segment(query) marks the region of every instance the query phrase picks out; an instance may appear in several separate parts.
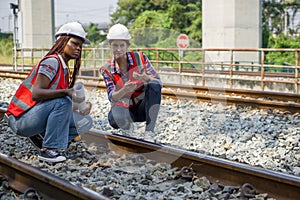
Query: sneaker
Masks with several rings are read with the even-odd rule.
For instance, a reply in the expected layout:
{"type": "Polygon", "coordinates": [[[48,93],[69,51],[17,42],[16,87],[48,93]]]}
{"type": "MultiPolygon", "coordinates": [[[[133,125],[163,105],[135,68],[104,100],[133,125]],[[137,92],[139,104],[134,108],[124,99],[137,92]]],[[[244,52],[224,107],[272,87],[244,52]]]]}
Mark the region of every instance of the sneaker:
{"type": "Polygon", "coordinates": [[[144,140],[146,141],[155,143],[155,133],[152,131],[145,131],[144,140]]]}
{"type": "Polygon", "coordinates": [[[130,125],[128,129],[121,129],[123,128],[119,129],[122,131],[120,131],[121,135],[126,136],[131,136],[134,130],[134,126],[133,123],[130,123],[130,125]]]}
{"type": "Polygon", "coordinates": [[[120,134],[124,136],[130,136],[131,134],[131,130],[129,129],[125,130],[127,129],[121,129],[120,134]]]}
{"type": "Polygon", "coordinates": [[[45,149],[41,149],[40,154],[38,156],[39,159],[43,161],[50,162],[54,162],[52,163],[58,162],[62,162],[66,160],[66,157],[64,156],[62,156],[54,150],[52,149],[47,149],[43,148],[45,149]]]}
{"type": "Polygon", "coordinates": [[[43,141],[43,137],[39,134],[29,137],[28,138],[31,143],[38,149],[40,149],[38,150],[42,149],[43,141]]]}

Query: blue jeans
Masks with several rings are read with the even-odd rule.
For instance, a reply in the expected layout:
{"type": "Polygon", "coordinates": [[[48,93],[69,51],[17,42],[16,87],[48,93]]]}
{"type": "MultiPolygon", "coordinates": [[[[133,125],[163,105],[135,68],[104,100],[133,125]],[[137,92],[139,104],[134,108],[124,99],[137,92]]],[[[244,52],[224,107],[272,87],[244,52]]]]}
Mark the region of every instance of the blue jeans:
{"type": "Polygon", "coordinates": [[[108,120],[111,126],[116,129],[120,128],[125,129],[129,129],[132,122],[142,122],[146,121],[146,126],[145,131],[154,131],[155,125],[157,118],[160,106],[161,100],[161,86],[159,82],[154,80],[149,82],[145,86],[145,96],[141,103],[129,109],[121,106],[116,106],[112,107],[108,115],[108,120]]]}
{"type": "MultiPolygon", "coordinates": [[[[8,123],[11,129],[18,135],[26,137],[30,137],[35,135],[40,134],[44,137],[43,146],[50,148],[67,148],[68,142],[75,138],[79,134],[76,128],[76,123],[79,119],[81,115],[80,115],[72,110],[72,101],[68,96],[63,98],[57,98],[45,101],[40,102],[19,117],[15,118],[13,115],[9,115],[9,121],[8,123]]],[[[89,130],[92,126],[92,121],[90,115],[86,116],[82,116],[81,118],[87,118],[90,123],[86,123],[83,127],[78,129],[80,132],[89,130]]]]}

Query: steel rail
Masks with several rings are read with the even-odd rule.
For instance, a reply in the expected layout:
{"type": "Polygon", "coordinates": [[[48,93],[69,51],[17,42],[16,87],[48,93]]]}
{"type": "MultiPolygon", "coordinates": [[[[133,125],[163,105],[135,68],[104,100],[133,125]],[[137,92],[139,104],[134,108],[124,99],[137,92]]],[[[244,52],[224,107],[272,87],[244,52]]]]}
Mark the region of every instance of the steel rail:
{"type": "MultiPolygon", "coordinates": [[[[282,72],[265,72],[265,77],[278,77],[291,78],[295,78],[295,74],[294,73],[282,72]]],[[[251,76],[260,77],[261,73],[260,71],[234,71],[234,75],[243,76],[251,76]]],[[[212,74],[225,75],[229,75],[231,71],[227,70],[211,70],[205,69],[205,74],[207,75],[212,74]]],[[[190,68],[186,68],[188,69],[183,68],[180,72],[189,74],[193,75],[198,74],[202,75],[200,69],[190,68]]],[[[163,73],[167,72],[171,72],[178,73],[177,69],[165,67],[160,67],[158,72],[163,72],[163,73]]],[[[10,68],[14,67],[12,66],[14,65],[0,64],[0,67],[4,67],[3,68],[0,72],[11,71],[13,70],[4,70],[5,67],[10,68]]],[[[32,69],[32,65],[24,65],[24,68],[28,69],[27,70],[23,71],[16,71],[19,72],[23,73],[28,73],[29,70],[32,69]]],[[[93,67],[89,68],[85,67],[80,68],[83,71],[92,70],[96,69],[93,67]]]]}
{"type": "MultiPolygon", "coordinates": [[[[295,74],[294,73],[282,72],[265,72],[265,77],[278,77],[291,78],[295,78],[295,74]]],[[[261,76],[261,72],[259,71],[233,71],[234,75],[243,76],[252,76],[259,77],[261,76]]],[[[227,70],[211,70],[205,69],[205,74],[207,75],[212,74],[225,75],[229,75],[231,71],[227,70]]],[[[200,69],[196,69],[193,68],[189,69],[182,69],[182,73],[197,74],[201,74],[201,73],[200,69]]],[[[162,72],[177,72],[178,69],[168,68],[164,67],[162,67],[158,69],[162,72]]]]}
{"type": "Polygon", "coordinates": [[[24,194],[28,189],[32,189],[45,199],[72,199],[84,200],[107,200],[108,198],[88,189],[75,185],[59,177],[39,169],[30,165],[17,160],[6,155],[0,153],[0,173],[7,179],[10,186],[14,189],[24,194]]]}
{"type": "Polygon", "coordinates": [[[244,185],[245,183],[250,184],[260,193],[268,193],[269,197],[282,200],[289,199],[296,200],[300,195],[300,177],[295,176],[247,165],[195,152],[179,149],[161,144],[158,144],[120,135],[113,134],[94,129],[92,129],[81,137],[87,143],[93,143],[99,145],[106,145],[115,152],[121,155],[129,152],[142,154],[148,158],[161,162],[169,163],[174,167],[182,168],[186,167],[191,168],[195,172],[197,177],[206,176],[212,183],[218,181],[223,185],[244,185]]]}
{"type": "MultiPolygon", "coordinates": [[[[233,89],[199,86],[171,84],[168,83],[163,85],[162,95],[178,99],[191,99],[209,102],[218,103],[222,103],[230,105],[249,106],[254,108],[258,108],[267,109],[272,113],[272,109],[277,109],[283,111],[287,111],[293,113],[300,113],[300,94],[278,92],[262,91],[253,90],[233,89]],[[177,91],[179,89],[182,91],[177,91]]],[[[85,86],[91,88],[96,88],[105,89],[105,85],[102,78],[93,77],[89,76],[80,76],[77,78],[85,81],[85,86]]],[[[11,78],[22,79],[26,78],[28,72],[23,72],[7,70],[0,70],[0,77],[6,77],[11,78]]]]}

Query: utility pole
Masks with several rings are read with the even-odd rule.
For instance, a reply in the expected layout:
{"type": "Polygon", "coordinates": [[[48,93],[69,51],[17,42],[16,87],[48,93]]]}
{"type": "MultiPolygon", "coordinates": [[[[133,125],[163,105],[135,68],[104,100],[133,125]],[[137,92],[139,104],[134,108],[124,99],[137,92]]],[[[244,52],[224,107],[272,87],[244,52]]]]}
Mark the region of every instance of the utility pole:
{"type": "Polygon", "coordinates": [[[17,12],[18,8],[18,5],[11,3],[10,2],[10,7],[13,11],[14,17],[14,29],[13,33],[14,43],[14,69],[16,72],[17,68],[17,48],[19,44],[17,36],[18,32],[18,28],[17,24],[18,16],[17,12]]]}

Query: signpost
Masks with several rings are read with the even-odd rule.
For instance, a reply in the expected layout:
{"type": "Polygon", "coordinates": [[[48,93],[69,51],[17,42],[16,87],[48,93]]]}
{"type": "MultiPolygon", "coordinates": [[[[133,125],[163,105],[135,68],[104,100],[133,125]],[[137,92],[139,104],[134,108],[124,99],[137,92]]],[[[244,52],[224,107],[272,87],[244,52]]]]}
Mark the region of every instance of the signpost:
{"type": "Polygon", "coordinates": [[[182,57],[183,59],[183,50],[187,48],[189,45],[189,39],[187,35],[185,34],[180,34],[177,38],[177,45],[179,49],[178,48],[179,58],[179,73],[181,73],[182,69],[181,62],[182,57]]]}
{"type": "Polygon", "coordinates": [[[178,48],[184,49],[188,47],[189,45],[189,37],[185,34],[180,34],[177,38],[177,44],[178,48]]]}
{"type": "Polygon", "coordinates": [[[179,49],[179,52],[178,50],[180,58],[184,57],[183,56],[183,50],[187,48],[189,45],[189,37],[185,34],[180,34],[177,38],[177,45],[179,49]]]}

